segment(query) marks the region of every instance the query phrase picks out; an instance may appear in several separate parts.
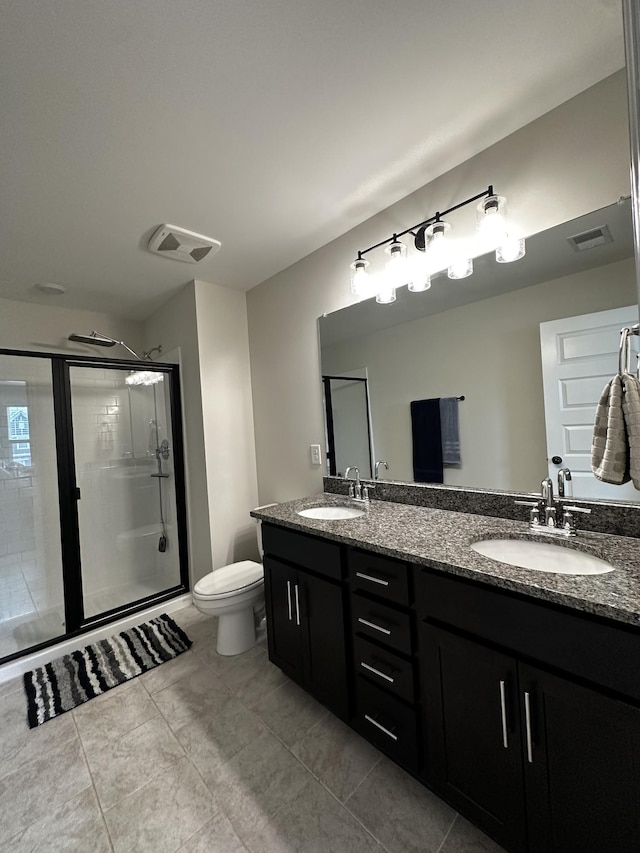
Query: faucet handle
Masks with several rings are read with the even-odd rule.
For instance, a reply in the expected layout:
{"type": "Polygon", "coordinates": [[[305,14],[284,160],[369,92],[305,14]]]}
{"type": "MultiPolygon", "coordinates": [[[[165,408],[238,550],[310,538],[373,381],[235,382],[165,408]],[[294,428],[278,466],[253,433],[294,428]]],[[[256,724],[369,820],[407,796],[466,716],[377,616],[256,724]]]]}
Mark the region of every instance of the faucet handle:
{"type": "Polygon", "coordinates": [[[513,504],[531,507],[537,507],[539,504],[539,500],[533,501],[515,500],[513,504]]]}
{"type": "Polygon", "coordinates": [[[564,508],[565,511],[573,512],[577,512],[585,514],[591,514],[592,510],[591,509],[582,507],[565,505],[564,508]]]}

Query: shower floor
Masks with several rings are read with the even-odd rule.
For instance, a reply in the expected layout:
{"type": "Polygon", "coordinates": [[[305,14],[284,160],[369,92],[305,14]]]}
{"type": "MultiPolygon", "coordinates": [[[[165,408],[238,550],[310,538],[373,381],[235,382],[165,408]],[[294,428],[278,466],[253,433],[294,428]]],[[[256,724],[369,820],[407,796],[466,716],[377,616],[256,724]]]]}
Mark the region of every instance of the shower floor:
{"type": "MultiPolygon", "coordinates": [[[[61,600],[55,602],[43,586],[43,580],[36,575],[31,564],[18,563],[13,566],[4,567],[0,574],[0,659],[27,649],[37,644],[65,634],[64,608],[61,600]]],[[[84,597],[86,614],[93,615],[114,609],[158,592],[158,578],[156,577],[104,589],[84,597]]]]}

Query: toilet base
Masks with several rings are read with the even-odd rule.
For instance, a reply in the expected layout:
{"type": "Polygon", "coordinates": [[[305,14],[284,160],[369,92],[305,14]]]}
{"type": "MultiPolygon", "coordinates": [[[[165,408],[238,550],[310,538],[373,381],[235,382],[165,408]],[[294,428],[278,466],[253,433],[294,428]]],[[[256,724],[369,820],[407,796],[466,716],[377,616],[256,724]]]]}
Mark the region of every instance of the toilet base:
{"type": "Polygon", "coordinates": [[[221,656],[232,656],[240,654],[253,647],[256,643],[256,636],[254,612],[253,608],[249,607],[237,612],[225,613],[219,616],[217,643],[216,650],[221,656]]]}

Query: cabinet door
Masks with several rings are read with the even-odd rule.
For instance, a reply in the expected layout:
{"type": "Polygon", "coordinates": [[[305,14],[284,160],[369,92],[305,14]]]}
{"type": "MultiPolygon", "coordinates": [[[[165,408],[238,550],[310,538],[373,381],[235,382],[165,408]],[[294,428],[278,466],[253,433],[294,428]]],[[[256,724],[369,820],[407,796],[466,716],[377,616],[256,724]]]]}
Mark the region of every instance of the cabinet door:
{"type": "Polygon", "coordinates": [[[524,800],[519,713],[517,706],[517,667],[514,660],[481,644],[463,639],[452,633],[423,623],[420,630],[420,660],[426,744],[425,763],[429,780],[451,803],[511,851],[523,851],[526,832],[524,818],[524,800]]]}
{"type": "Polygon", "coordinates": [[[302,590],[301,605],[302,612],[304,679],[306,688],[339,717],[347,719],[348,710],[346,648],[345,625],[343,603],[343,591],[341,586],[299,571],[300,585],[302,590]]]}
{"type": "Polygon", "coordinates": [[[299,581],[297,571],[273,558],[264,556],[265,597],[268,625],[268,644],[270,660],[294,680],[301,681],[303,676],[302,667],[302,650],[300,640],[301,622],[299,581]]]}
{"type": "Polygon", "coordinates": [[[640,849],[640,710],[594,691],[528,666],[520,665],[525,777],[529,814],[530,853],[602,852],[637,853],[640,849]]]}

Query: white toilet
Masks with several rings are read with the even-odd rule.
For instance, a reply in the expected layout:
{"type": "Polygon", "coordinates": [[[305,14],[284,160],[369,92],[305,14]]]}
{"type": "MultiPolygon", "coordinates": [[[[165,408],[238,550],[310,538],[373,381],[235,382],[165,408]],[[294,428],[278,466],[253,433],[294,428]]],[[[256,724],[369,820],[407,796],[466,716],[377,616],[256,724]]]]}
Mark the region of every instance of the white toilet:
{"type": "MultiPolygon", "coordinates": [[[[215,570],[201,578],[195,585],[193,591],[193,604],[203,614],[219,617],[217,643],[217,651],[220,655],[229,656],[237,655],[251,648],[256,642],[255,613],[264,607],[264,577],[262,564],[251,560],[246,560],[230,564],[215,570]]],[[[262,557],[262,543],[260,522],[256,519],[259,551],[262,557]]],[[[276,504],[269,504],[257,509],[262,509],[276,504]]]]}

